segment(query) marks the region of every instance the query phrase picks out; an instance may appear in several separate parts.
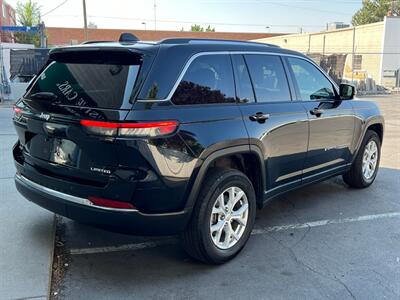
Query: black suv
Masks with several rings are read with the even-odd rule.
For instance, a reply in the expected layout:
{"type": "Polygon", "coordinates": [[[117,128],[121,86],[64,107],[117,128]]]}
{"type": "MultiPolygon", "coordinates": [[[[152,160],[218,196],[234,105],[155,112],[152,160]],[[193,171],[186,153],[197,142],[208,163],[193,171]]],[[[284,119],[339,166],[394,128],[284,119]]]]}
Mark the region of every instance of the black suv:
{"type": "Polygon", "coordinates": [[[257,207],[262,208],[272,198],[285,192],[341,174],[348,185],[358,188],[368,187],[374,180],[378,170],[383,131],[383,118],[374,102],[348,101],[354,97],[354,87],[343,84],[338,86],[311,60],[302,54],[270,45],[247,42],[187,39],[167,39],[159,42],[128,41],[91,43],[52,50],[46,65],[29,86],[26,93],[14,108],[14,123],[19,139],[12,151],[17,171],[15,179],[17,190],[28,199],[49,210],[72,219],[121,231],[144,235],[181,234],[184,247],[190,255],[205,262],[222,263],[233,257],[243,248],[253,228],[257,207]]]}

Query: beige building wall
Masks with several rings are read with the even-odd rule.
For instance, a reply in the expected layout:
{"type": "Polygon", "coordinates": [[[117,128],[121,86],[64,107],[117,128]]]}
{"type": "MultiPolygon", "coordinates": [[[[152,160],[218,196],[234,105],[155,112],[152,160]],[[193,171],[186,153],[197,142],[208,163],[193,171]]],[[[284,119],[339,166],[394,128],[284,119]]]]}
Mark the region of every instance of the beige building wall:
{"type": "MultiPolygon", "coordinates": [[[[381,66],[383,46],[384,28],[384,22],[377,22],[377,23],[323,32],[295,34],[254,40],[254,41],[275,44],[281,47],[301,52],[307,54],[320,54],[324,55],[341,54],[347,54],[345,66],[343,74],[343,79],[364,79],[368,77],[373,78],[377,83],[381,83],[381,74],[380,70],[381,66]],[[362,56],[361,61],[361,65],[357,63],[353,66],[352,60],[353,54],[362,56]]],[[[358,56],[358,63],[361,58],[358,56]]]]}

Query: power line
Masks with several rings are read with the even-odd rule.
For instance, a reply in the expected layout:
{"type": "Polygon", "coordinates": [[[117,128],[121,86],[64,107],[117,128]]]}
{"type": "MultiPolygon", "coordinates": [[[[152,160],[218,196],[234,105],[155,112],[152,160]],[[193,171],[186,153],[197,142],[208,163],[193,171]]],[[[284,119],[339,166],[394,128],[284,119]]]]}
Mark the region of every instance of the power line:
{"type": "MultiPolygon", "coordinates": [[[[324,4],[328,1],[322,0],[290,0],[286,1],[282,0],[250,0],[246,1],[242,0],[232,0],[234,1],[228,0],[227,1],[221,0],[202,0],[195,2],[198,3],[204,3],[211,4],[218,3],[222,4],[241,3],[245,4],[252,3],[285,3],[289,4],[294,3],[306,3],[313,4],[317,3],[322,4],[324,4]]],[[[357,0],[353,1],[349,0],[335,0],[335,3],[348,4],[362,4],[361,1],[357,0]]],[[[393,0],[385,0],[389,2],[393,0]]]]}
{"type": "Polygon", "coordinates": [[[52,9],[41,15],[41,17],[45,16],[45,15],[49,14],[57,9],[63,5],[70,0],[65,0],[52,9]]]}
{"type": "MultiPolygon", "coordinates": [[[[173,20],[169,20],[157,19],[157,22],[170,23],[196,24],[222,25],[233,26],[251,26],[264,27],[267,25],[273,27],[294,27],[298,28],[299,26],[304,27],[325,27],[325,25],[306,25],[284,24],[269,24],[241,23],[230,23],[203,21],[191,21],[173,20]]],[[[135,18],[127,17],[116,17],[108,16],[90,15],[89,17],[93,18],[114,19],[122,20],[143,21],[155,21],[152,19],[135,18]]],[[[63,15],[66,16],[68,15],[63,15]]]]}
{"type": "MultiPolygon", "coordinates": [[[[350,14],[348,13],[338,12],[334,11],[322,10],[314,8],[306,7],[294,6],[290,4],[277,3],[273,2],[269,2],[269,4],[279,6],[294,8],[310,11],[314,11],[319,12],[333,14],[344,15],[348,16],[350,14]]],[[[353,12],[350,13],[353,14],[353,12]]]]}

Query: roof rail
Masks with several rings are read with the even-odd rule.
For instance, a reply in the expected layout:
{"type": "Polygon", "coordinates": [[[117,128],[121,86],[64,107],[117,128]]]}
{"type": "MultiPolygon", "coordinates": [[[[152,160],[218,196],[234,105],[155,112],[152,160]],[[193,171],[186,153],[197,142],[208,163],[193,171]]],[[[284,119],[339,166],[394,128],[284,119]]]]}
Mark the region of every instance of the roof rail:
{"type": "Polygon", "coordinates": [[[167,39],[163,39],[158,43],[163,44],[176,44],[197,43],[214,43],[212,42],[219,43],[230,43],[249,44],[262,46],[275,47],[279,48],[279,46],[277,45],[272,44],[264,43],[249,41],[236,40],[216,39],[212,39],[192,38],[165,38],[167,39]]]}
{"type": "Polygon", "coordinates": [[[88,40],[90,41],[85,41],[80,44],[84,45],[87,44],[102,43],[111,43],[114,41],[107,41],[103,40],[105,41],[97,40],[88,40]]]}

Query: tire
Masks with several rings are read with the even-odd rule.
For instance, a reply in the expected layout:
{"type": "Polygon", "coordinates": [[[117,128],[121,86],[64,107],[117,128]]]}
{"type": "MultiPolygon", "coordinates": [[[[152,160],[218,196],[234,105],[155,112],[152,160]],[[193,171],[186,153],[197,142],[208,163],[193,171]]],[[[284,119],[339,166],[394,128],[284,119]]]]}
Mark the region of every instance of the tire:
{"type": "Polygon", "coordinates": [[[374,181],[376,177],[378,171],[380,158],[381,154],[381,142],[379,137],[375,131],[368,130],[361,144],[357,155],[350,169],[347,173],[343,174],[343,179],[350,187],[357,188],[365,188],[371,185],[374,181]],[[370,173],[370,177],[364,175],[363,168],[363,160],[367,146],[371,143],[375,143],[377,148],[377,155],[376,162],[374,170],[370,173]]]}
{"type": "Polygon", "coordinates": [[[196,259],[209,264],[221,264],[233,258],[242,250],[250,236],[254,224],[256,212],[256,199],[254,189],[251,182],[246,175],[239,171],[231,169],[224,169],[216,168],[209,171],[206,179],[203,183],[193,211],[192,216],[187,228],[182,235],[182,243],[185,250],[190,256],[196,259]],[[240,211],[237,207],[244,209],[247,200],[247,213],[242,213],[240,219],[243,225],[243,216],[247,216],[247,221],[244,226],[240,225],[238,221],[233,220],[235,213],[240,211]],[[236,201],[229,202],[231,191],[236,199],[241,195],[241,191],[245,192],[241,198],[232,209],[232,216],[230,213],[229,204],[236,201]],[[230,230],[237,230],[236,239],[231,238],[230,230]],[[227,201],[222,212],[221,203],[225,203],[227,201]],[[224,229],[213,231],[214,226],[215,227],[224,229]],[[226,244],[226,242],[235,243],[231,246],[226,244]],[[217,210],[219,213],[212,213],[217,210]],[[223,223],[225,226],[218,226],[223,223]]]}

